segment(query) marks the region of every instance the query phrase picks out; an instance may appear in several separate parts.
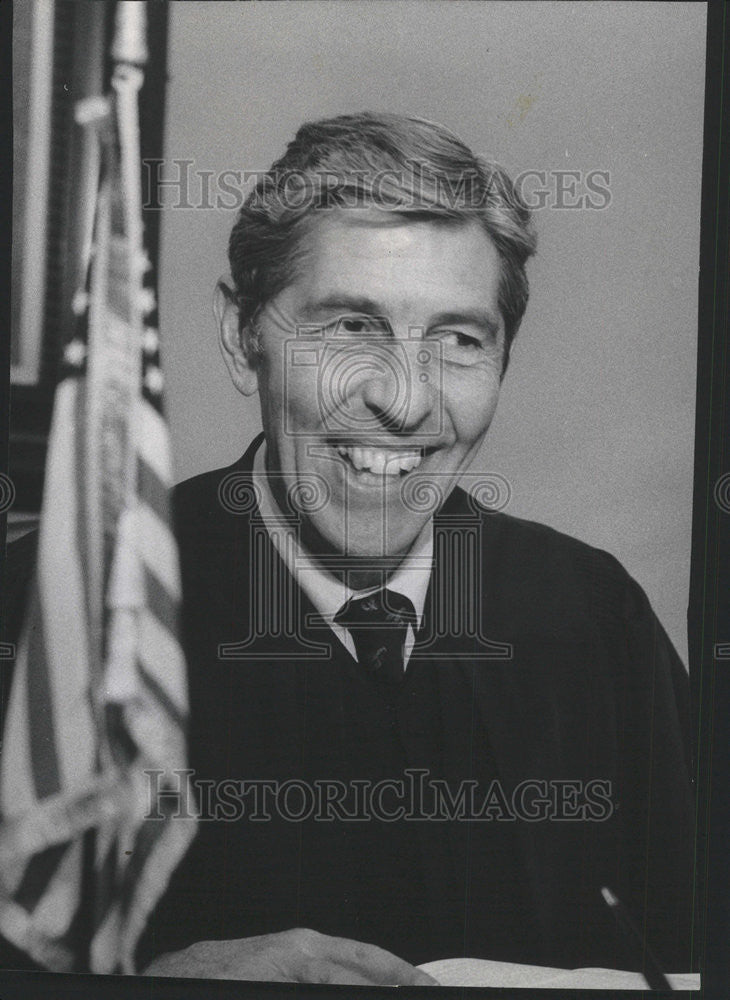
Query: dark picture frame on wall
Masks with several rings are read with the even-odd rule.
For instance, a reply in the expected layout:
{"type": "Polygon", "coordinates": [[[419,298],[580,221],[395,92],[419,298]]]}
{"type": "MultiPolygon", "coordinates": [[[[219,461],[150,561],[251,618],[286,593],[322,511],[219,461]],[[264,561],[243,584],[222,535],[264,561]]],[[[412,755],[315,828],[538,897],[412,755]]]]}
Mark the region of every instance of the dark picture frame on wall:
{"type": "MultiPolygon", "coordinates": [[[[113,22],[114,2],[77,3],[73,0],[19,0],[14,6],[13,43],[14,199],[13,203],[12,288],[21,290],[12,297],[10,351],[11,355],[10,468],[16,495],[8,524],[11,537],[34,524],[40,511],[46,450],[61,345],[66,337],[71,316],[70,301],[81,279],[78,269],[81,242],[88,227],[88,175],[90,160],[83,146],[89,139],[74,121],[74,106],[81,97],[102,92],[109,72],[108,54],[113,22]]],[[[154,3],[149,8],[149,38],[157,57],[148,69],[141,97],[141,142],[143,159],[161,156],[166,78],[166,30],[168,10],[166,3],[154,3]]],[[[159,242],[159,212],[148,212],[145,222],[148,245],[155,261],[159,242]]]]}
{"type": "Polygon", "coordinates": [[[70,187],[73,110],[73,98],[69,84],[74,72],[74,39],[76,16],[70,5],[50,0],[38,4],[22,3],[15,6],[13,46],[14,84],[13,115],[14,140],[13,159],[14,183],[12,277],[13,289],[11,335],[11,410],[10,445],[15,501],[10,524],[26,523],[39,513],[47,436],[49,428],[59,344],[63,335],[63,310],[58,308],[67,290],[69,224],[72,212],[70,187]]]}
{"type": "Polygon", "coordinates": [[[12,298],[11,353],[11,377],[14,385],[37,385],[40,375],[46,259],[45,248],[48,231],[48,207],[54,54],[54,8],[52,4],[16,4],[14,31],[14,67],[16,90],[14,105],[14,176],[16,180],[13,202],[13,221],[12,272],[13,286],[20,291],[12,298]]]}

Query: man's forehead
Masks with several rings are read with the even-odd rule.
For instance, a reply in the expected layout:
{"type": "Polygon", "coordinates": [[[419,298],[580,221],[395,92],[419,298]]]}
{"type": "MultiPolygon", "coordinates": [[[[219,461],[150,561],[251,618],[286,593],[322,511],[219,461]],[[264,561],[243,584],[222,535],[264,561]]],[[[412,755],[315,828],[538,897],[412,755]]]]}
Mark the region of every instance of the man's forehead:
{"type": "Polygon", "coordinates": [[[381,236],[395,247],[409,245],[425,229],[446,234],[463,231],[472,231],[483,234],[484,240],[491,244],[491,240],[477,219],[413,212],[400,212],[372,206],[359,206],[315,211],[310,214],[306,232],[310,239],[322,240],[323,245],[339,236],[381,236]]]}
{"type": "Polygon", "coordinates": [[[387,311],[389,306],[410,305],[413,296],[425,307],[430,299],[434,308],[444,309],[462,305],[487,311],[493,306],[499,278],[499,256],[490,237],[476,220],[466,220],[410,218],[406,215],[365,209],[338,212],[316,219],[301,244],[292,292],[297,297],[299,309],[312,316],[322,310],[356,311],[370,313],[387,311]]]}

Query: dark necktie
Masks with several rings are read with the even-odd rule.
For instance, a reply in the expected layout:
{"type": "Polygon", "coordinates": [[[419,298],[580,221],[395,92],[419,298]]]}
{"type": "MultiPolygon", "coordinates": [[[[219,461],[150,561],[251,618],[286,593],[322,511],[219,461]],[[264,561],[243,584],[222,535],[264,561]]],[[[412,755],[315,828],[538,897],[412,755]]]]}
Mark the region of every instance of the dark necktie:
{"type": "Polygon", "coordinates": [[[408,624],[416,625],[416,615],[412,602],[405,596],[386,588],[361,598],[351,598],[340,610],[334,618],[335,622],[349,629],[356,648],[358,662],[377,679],[389,684],[399,684],[403,678],[404,660],[404,647],[408,624]]]}

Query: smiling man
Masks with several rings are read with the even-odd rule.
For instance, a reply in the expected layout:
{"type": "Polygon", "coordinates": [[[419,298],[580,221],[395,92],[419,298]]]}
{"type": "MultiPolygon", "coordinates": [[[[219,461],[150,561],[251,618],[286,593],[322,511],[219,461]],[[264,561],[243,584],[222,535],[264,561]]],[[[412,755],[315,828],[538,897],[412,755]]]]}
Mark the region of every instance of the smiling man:
{"type": "Polygon", "coordinates": [[[458,223],[438,217],[422,221],[379,209],[361,207],[325,214],[311,221],[301,243],[299,264],[290,284],[262,307],[256,321],[256,352],[241,338],[240,315],[234,298],[219,287],[216,304],[224,353],[234,383],[244,394],[260,392],[267,470],[276,474],[271,486],[279,509],[287,510],[286,496],[303,480],[328,484],[328,502],[310,512],[302,526],[304,545],[311,553],[345,555],[356,565],[377,557],[403,558],[431,515],[409,506],[402,479],[414,472],[423,481],[436,482],[446,496],[473,458],[492,419],[497,401],[505,353],[505,331],[499,308],[501,259],[484,227],[476,219],[458,223]]]}
{"type": "Polygon", "coordinates": [[[600,894],[606,885],[624,901],[662,962],[677,971],[689,968],[691,815],[685,672],[642,592],[611,556],[544,527],[493,511],[478,500],[490,477],[459,487],[488,430],[527,299],[526,263],[536,247],[528,213],[504,172],[478,158],[446,128],[419,119],[363,113],[305,125],[244,204],[230,239],[231,276],[219,284],[214,302],[223,355],[236,388],[244,395],[259,393],[263,431],[234,467],[204,474],[178,487],[177,510],[184,576],[191,701],[190,764],[202,815],[197,838],[151,922],[139,954],[150,974],[353,983],[429,983],[416,964],[460,955],[553,966],[641,967],[643,954],[626,947],[600,894]]]}

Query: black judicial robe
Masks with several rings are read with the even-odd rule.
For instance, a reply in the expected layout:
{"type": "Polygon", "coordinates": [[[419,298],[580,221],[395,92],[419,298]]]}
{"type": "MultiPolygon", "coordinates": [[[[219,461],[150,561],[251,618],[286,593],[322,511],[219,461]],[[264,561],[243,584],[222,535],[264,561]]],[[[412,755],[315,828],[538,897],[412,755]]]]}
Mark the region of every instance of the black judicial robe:
{"type": "MultiPolygon", "coordinates": [[[[640,967],[641,957],[624,949],[599,892],[607,884],[633,912],[646,940],[670,971],[690,968],[693,808],[690,779],[688,688],[685,670],[642,591],[612,556],[544,526],[485,509],[457,488],[435,518],[435,564],[425,608],[425,621],[409,663],[409,676],[422,669],[453,704],[440,706],[444,738],[451,752],[441,756],[442,773],[454,780],[475,773],[465,760],[463,773],[453,755],[460,719],[476,736],[461,742],[465,752],[490,754],[484,776],[497,776],[502,798],[520,814],[500,828],[499,863],[513,866],[515,896],[523,900],[524,932],[510,949],[485,947],[482,957],[562,967],[640,967]]],[[[316,612],[280,561],[259,519],[250,479],[257,440],[237,464],[190,479],[177,488],[176,511],[185,598],[184,629],[190,669],[190,765],[197,776],[212,780],[315,777],[327,756],[314,757],[312,747],[326,745],[327,730],[318,731],[310,697],[323,670],[349,669],[351,659],[317,622],[316,612]],[[287,732],[266,732],[266,720],[287,720],[287,732]]],[[[140,950],[141,961],[199,939],[243,936],[236,905],[246,892],[236,873],[248,864],[245,823],[207,821],[152,919],[140,950]]],[[[245,933],[265,933],[301,924],[302,894],[317,895],[316,870],[300,874],[293,887],[290,923],[278,927],[262,895],[259,926],[246,927],[245,933]]],[[[288,863],[301,847],[302,824],[291,823],[270,839],[270,863],[278,845],[288,863]]],[[[257,833],[252,859],[266,860],[266,838],[257,833]]],[[[478,826],[487,864],[492,860],[487,825],[478,826]]],[[[272,893],[284,893],[271,863],[272,893]]],[[[454,837],[435,849],[448,853],[457,850],[454,837]]],[[[314,928],[338,934],[336,925],[314,928]]],[[[447,957],[436,951],[419,959],[447,957]]]]}
{"type": "MultiPolygon", "coordinates": [[[[470,715],[485,735],[504,797],[513,806],[523,796],[523,814],[510,824],[529,910],[523,950],[485,956],[557,966],[637,966],[636,956],[622,951],[599,890],[607,884],[632,911],[647,940],[669,969],[689,968],[692,829],[687,674],[642,591],[613,557],[542,525],[491,512],[457,488],[435,519],[435,564],[421,632],[408,671],[429,663],[438,677],[458,676],[468,692],[470,715]],[[610,810],[583,799],[585,787],[609,789],[610,810]],[[535,795],[544,791],[550,803],[541,814],[535,795]]],[[[307,686],[333,659],[348,660],[339,643],[316,625],[316,612],[284,567],[261,524],[249,482],[257,441],[235,466],[196,477],[177,488],[177,516],[182,555],[191,682],[191,766],[212,776],[247,777],[247,710],[235,695],[243,677],[259,673],[257,715],[277,717],[279,697],[306,697],[307,686]]],[[[299,748],[302,762],[315,736],[311,711],[304,726],[277,734],[282,743],[299,748]]],[[[236,914],[220,912],[215,937],[231,936],[236,914]]],[[[287,719],[297,719],[296,703],[287,719]]]]}

